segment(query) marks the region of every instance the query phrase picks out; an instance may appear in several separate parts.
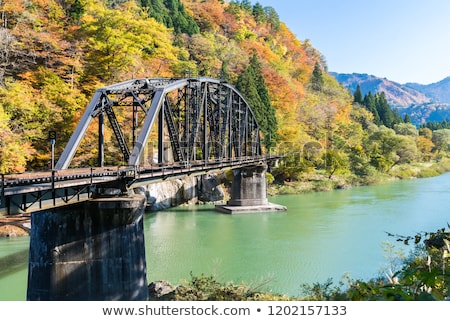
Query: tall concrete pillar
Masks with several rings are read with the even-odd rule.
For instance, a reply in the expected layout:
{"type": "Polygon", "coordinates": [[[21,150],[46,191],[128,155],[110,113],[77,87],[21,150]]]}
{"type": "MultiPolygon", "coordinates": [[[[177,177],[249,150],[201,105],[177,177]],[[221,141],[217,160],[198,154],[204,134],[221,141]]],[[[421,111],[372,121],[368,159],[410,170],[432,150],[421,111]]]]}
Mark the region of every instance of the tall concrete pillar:
{"type": "Polygon", "coordinates": [[[261,165],[239,168],[233,170],[233,176],[231,198],[227,204],[233,206],[259,206],[268,204],[267,195],[266,175],[267,165],[263,164],[261,165]]]}
{"type": "Polygon", "coordinates": [[[95,199],[79,204],[33,213],[31,217],[31,227],[27,300],[81,300],[85,301],[118,300],[147,300],[148,296],[146,270],[143,218],[145,206],[145,197],[140,194],[132,197],[95,199]]]}

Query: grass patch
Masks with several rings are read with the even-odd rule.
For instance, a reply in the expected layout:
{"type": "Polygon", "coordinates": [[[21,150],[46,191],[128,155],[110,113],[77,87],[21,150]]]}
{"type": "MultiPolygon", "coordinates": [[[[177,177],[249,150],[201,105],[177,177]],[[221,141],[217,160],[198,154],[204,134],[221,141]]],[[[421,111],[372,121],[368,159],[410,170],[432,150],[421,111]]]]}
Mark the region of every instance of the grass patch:
{"type": "Polygon", "coordinates": [[[420,178],[424,178],[438,176],[450,171],[450,160],[446,158],[439,161],[440,162],[433,163],[427,167],[421,169],[421,170],[418,176],[420,178]]]}

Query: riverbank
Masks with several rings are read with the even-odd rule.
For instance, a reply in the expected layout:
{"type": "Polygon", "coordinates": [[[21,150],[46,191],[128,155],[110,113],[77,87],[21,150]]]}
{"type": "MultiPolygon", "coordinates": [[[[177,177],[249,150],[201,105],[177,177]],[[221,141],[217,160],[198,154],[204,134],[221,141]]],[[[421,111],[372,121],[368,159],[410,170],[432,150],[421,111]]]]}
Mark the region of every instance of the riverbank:
{"type": "Polygon", "coordinates": [[[334,175],[330,178],[328,174],[324,171],[315,171],[312,173],[305,173],[299,180],[287,182],[279,183],[274,182],[268,186],[268,192],[269,196],[296,194],[301,194],[315,192],[329,191],[337,189],[346,189],[361,186],[368,186],[388,183],[393,181],[405,179],[413,179],[433,177],[441,175],[450,171],[450,159],[445,158],[439,161],[423,163],[415,163],[398,165],[391,168],[389,172],[385,173],[380,172],[376,172],[371,175],[363,176],[357,176],[353,174],[348,174],[334,175]]]}

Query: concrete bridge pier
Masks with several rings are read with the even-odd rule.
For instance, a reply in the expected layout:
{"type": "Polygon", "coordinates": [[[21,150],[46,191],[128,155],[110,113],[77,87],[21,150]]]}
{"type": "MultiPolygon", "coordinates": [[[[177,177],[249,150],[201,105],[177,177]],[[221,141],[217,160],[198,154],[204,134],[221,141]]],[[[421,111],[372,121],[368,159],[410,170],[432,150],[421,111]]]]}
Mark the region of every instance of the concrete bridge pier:
{"type": "Polygon", "coordinates": [[[218,211],[230,214],[232,214],[266,212],[274,212],[286,210],[286,207],[268,202],[267,196],[267,179],[266,181],[267,164],[263,163],[258,165],[250,166],[239,168],[233,170],[233,178],[231,192],[231,198],[226,205],[217,205],[216,208],[218,211]]]}
{"type": "Polygon", "coordinates": [[[95,199],[80,204],[62,207],[35,213],[31,217],[31,227],[27,300],[81,300],[85,301],[122,300],[148,300],[143,220],[145,205],[145,197],[139,194],[132,197],[120,197],[95,199]]]}

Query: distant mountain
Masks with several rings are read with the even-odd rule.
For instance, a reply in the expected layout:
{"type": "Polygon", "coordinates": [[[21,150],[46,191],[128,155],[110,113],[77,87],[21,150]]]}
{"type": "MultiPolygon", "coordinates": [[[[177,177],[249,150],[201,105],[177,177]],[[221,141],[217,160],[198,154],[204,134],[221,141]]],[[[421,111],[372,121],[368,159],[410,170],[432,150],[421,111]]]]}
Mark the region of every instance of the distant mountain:
{"type": "Polygon", "coordinates": [[[359,84],[363,95],[367,94],[370,90],[373,93],[384,92],[388,101],[392,108],[397,110],[402,115],[409,114],[413,122],[418,125],[428,121],[441,121],[446,119],[450,119],[450,76],[439,82],[427,85],[412,83],[402,84],[372,75],[355,73],[351,74],[345,74],[329,72],[336,80],[353,93],[359,84]]]}
{"type": "Polygon", "coordinates": [[[410,115],[411,120],[414,124],[419,125],[428,122],[439,122],[450,119],[450,104],[446,103],[428,103],[426,104],[414,105],[404,108],[398,108],[397,111],[403,116],[406,114],[410,115]]]}
{"type": "Polygon", "coordinates": [[[450,77],[448,77],[438,82],[427,85],[423,85],[415,83],[408,83],[404,85],[407,86],[423,93],[429,97],[435,102],[439,103],[450,103],[450,77]]]}
{"type": "Polygon", "coordinates": [[[432,102],[431,98],[426,95],[421,91],[417,89],[391,81],[385,78],[380,78],[372,75],[355,73],[351,74],[330,73],[335,79],[345,87],[350,89],[352,93],[356,90],[358,83],[364,96],[370,91],[374,94],[378,92],[384,92],[388,101],[392,108],[402,108],[407,107],[413,104],[423,104],[432,102]]]}

